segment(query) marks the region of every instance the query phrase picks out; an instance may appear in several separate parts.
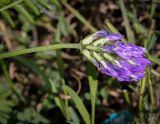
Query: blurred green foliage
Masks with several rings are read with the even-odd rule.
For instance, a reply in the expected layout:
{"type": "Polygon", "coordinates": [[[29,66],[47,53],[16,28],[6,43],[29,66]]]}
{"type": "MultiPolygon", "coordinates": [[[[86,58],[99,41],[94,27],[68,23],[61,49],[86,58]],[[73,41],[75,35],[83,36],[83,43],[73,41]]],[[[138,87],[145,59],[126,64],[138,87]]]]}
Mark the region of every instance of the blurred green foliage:
{"type": "MultiPolygon", "coordinates": [[[[80,40],[88,34],[94,32],[98,29],[107,28],[107,31],[127,34],[127,38],[121,39],[124,41],[134,42],[136,44],[143,46],[147,49],[147,56],[153,63],[151,71],[151,77],[146,80],[143,92],[143,94],[139,93],[141,82],[129,84],[119,84],[115,79],[102,75],[100,75],[90,63],[86,64],[86,60],[79,56],[79,51],[66,50],[48,51],[21,56],[7,59],[1,63],[2,68],[0,80],[0,123],[4,124],[11,123],[23,124],[27,123],[30,124],[67,123],[77,124],[86,123],[91,124],[104,122],[103,121],[113,112],[122,110],[129,107],[134,116],[133,123],[145,124],[149,123],[158,124],[160,116],[159,91],[160,86],[159,81],[160,76],[159,71],[160,60],[158,39],[160,35],[158,27],[159,13],[158,9],[160,4],[155,0],[148,3],[143,2],[137,3],[132,0],[128,1],[118,0],[120,1],[113,1],[109,0],[109,2],[94,0],[94,2],[90,0],[89,1],[81,0],[76,1],[72,0],[68,1],[64,0],[0,0],[0,11],[1,15],[0,22],[0,38],[3,42],[1,44],[1,52],[27,48],[58,43],[58,44],[70,42],[71,43],[79,43],[80,40]],[[153,84],[155,100],[153,112],[151,110],[151,99],[150,88],[153,84]],[[141,112],[138,111],[138,100],[141,95],[141,103],[143,111],[141,112]],[[127,90],[127,96],[123,96],[123,90],[127,90]],[[102,9],[110,9],[104,14],[102,9]],[[91,25],[91,21],[95,26],[95,27],[91,25]],[[80,88],[80,92],[78,92],[77,88],[80,88]],[[138,11],[142,9],[142,13],[138,11]],[[149,83],[150,78],[152,84],[149,83]],[[105,23],[106,16],[108,17],[105,23]],[[131,103],[130,106],[126,103],[131,103]]],[[[147,71],[146,70],[146,75],[150,75],[147,71]]]]}

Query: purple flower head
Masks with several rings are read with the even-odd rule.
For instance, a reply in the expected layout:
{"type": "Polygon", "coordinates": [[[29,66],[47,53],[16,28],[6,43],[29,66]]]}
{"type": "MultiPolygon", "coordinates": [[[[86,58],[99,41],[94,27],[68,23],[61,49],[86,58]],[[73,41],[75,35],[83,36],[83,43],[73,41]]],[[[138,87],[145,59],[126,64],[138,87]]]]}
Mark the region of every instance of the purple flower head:
{"type": "Polygon", "coordinates": [[[98,31],[98,33],[97,31],[95,35],[98,37],[103,37],[107,38],[112,41],[113,40],[119,40],[124,37],[123,35],[115,33],[110,33],[103,31],[98,31]]]}
{"type": "MultiPolygon", "coordinates": [[[[119,71],[117,78],[120,81],[125,81],[129,82],[133,81],[137,81],[144,77],[146,75],[144,74],[146,66],[151,65],[151,62],[145,58],[145,55],[146,49],[142,47],[140,47],[130,43],[126,43],[121,41],[117,41],[117,42],[113,44],[108,46],[104,46],[104,51],[108,53],[113,53],[117,55],[120,59],[119,61],[121,65],[124,68],[118,68],[118,70],[117,71],[117,67],[113,67],[118,73],[119,71]],[[130,63],[131,62],[133,63],[130,63]]],[[[103,70],[101,71],[105,73],[105,71],[103,70]]]]}
{"type": "Polygon", "coordinates": [[[88,49],[89,53],[90,51],[90,56],[96,61],[92,62],[101,70],[101,72],[107,75],[117,78],[118,81],[123,82],[123,81],[126,82],[138,81],[144,77],[145,76],[145,72],[146,66],[152,65],[151,64],[151,62],[145,58],[146,49],[142,47],[134,45],[134,44],[124,42],[120,40],[120,39],[124,37],[123,35],[114,33],[111,33],[103,31],[98,31],[92,36],[95,38],[91,43],[90,45],[93,46],[92,45],[97,48],[99,48],[92,52],[93,49],[88,49]],[[116,42],[112,42],[106,43],[106,41],[114,41],[116,42]],[[106,38],[107,40],[102,41],[106,38]],[[99,38],[99,37],[103,39],[102,40],[100,39],[99,38]]]}
{"type": "Polygon", "coordinates": [[[126,43],[122,41],[119,41],[119,39],[123,38],[123,35],[117,34],[110,33],[112,34],[102,31],[98,31],[96,34],[98,35],[96,36],[117,40],[117,42],[103,47],[104,52],[110,53],[114,54],[118,56],[119,60],[118,60],[121,66],[117,66],[111,63],[108,63],[106,60],[106,64],[107,68],[102,65],[99,67],[102,72],[104,74],[112,76],[116,78],[120,81],[125,81],[129,82],[133,81],[137,81],[144,77],[146,75],[144,74],[146,66],[151,65],[151,62],[145,58],[146,49],[142,47],[140,47],[130,43],[126,43]]]}

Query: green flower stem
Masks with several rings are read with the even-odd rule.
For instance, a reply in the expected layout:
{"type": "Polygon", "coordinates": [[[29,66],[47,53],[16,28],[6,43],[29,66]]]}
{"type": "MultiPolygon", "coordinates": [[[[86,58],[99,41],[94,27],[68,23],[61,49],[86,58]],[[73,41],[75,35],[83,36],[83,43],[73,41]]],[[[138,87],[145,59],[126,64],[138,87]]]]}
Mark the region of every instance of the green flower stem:
{"type": "Polygon", "coordinates": [[[151,111],[155,110],[154,109],[154,98],[153,89],[152,82],[150,76],[150,69],[151,68],[147,67],[148,80],[149,88],[150,97],[151,103],[151,111]]]}
{"type": "Polygon", "coordinates": [[[127,90],[123,90],[123,94],[126,101],[129,106],[131,106],[131,103],[128,92],[127,90]]]}
{"type": "Polygon", "coordinates": [[[145,78],[141,79],[140,83],[141,81],[140,91],[139,102],[138,106],[140,112],[141,110],[142,112],[143,108],[142,106],[144,105],[142,105],[144,94],[146,83],[146,78],[144,77],[145,78]]]}
{"type": "Polygon", "coordinates": [[[32,48],[30,48],[19,50],[9,52],[3,53],[0,54],[0,59],[2,59],[16,56],[26,54],[28,53],[39,52],[51,50],[60,49],[70,48],[75,49],[81,49],[81,45],[79,44],[73,44],[70,43],[66,44],[57,44],[51,45],[43,46],[32,48]]]}

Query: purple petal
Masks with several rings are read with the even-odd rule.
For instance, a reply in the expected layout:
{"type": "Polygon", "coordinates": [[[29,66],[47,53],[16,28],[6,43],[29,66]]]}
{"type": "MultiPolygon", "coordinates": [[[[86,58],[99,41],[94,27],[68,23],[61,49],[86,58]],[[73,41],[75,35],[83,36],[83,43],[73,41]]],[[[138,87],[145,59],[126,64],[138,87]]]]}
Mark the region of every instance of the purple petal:
{"type": "Polygon", "coordinates": [[[112,65],[108,63],[106,63],[106,67],[102,66],[100,68],[102,72],[103,73],[110,76],[116,77],[118,75],[116,71],[114,69],[112,65]]]}
{"type": "Polygon", "coordinates": [[[123,35],[115,33],[110,33],[103,31],[98,31],[97,33],[96,31],[96,36],[99,37],[105,37],[109,39],[110,40],[119,40],[124,37],[123,35]]]}
{"type": "Polygon", "coordinates": [[[146,75],[143,73],[136,73],[129,76],[132,78],[132,81],[138,81],[144,77],[146,75]]]}
{"type": "Polygon", "coordinates": [[[109,35],[105,37],[108,38],[110,40],[119,40],[124,37],[123,35],[115,33],[109,33],[111,34],[107,34],[109,35]]]}
{"type": "Polygon", "coordinates": [[[151,61],[150,61],[145,58],[133,58],[133,61],[139,65],[143,66],[152,65],[151,61]]]}
{"type": "Polygon", "coordinates": [[[96,36],[100,37],[104,37],[108,36],[109,33],[108,33],[104,31],[98,31],[97,33],[96,31],[96,36]]]}
{"type": "Polygon", "coordinates": [[[146,51],[146,49],[142,47],[140,47],[130,43],[127,43],[120,41],[117,42],[109,46],[105,46],[104,49],[104,51],[108,52],[112,52],[115,53],[120,57],[127,60],[133,58],[131,57],[138,58],[143,58],[146,51]]]}

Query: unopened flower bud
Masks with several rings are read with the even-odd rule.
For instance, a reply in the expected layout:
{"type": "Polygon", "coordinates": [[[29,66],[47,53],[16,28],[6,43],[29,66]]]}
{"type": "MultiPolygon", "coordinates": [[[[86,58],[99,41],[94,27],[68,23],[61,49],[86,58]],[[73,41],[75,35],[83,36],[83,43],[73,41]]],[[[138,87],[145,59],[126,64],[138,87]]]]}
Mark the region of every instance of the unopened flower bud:
{"type": "Polygon", "coordinates": [[[88,36],[81,41],[82,43],[82,45],[87,45],[93,42],[96,38],[94,35],[90,35],[88,36]]]}
{"type": "Polygon", "coordinates": [[[90,52],[86,49],[85,48],[82,52],[83,55],[91,62],[96,62],[94,58],[92,57],[90,52]]]}

